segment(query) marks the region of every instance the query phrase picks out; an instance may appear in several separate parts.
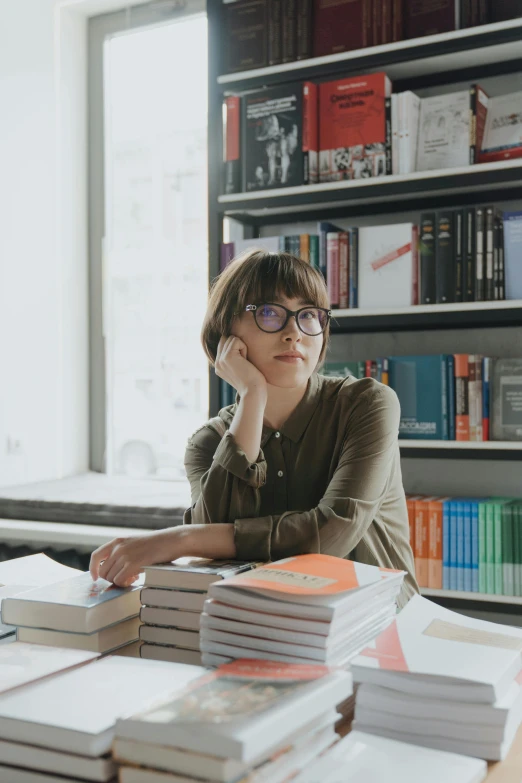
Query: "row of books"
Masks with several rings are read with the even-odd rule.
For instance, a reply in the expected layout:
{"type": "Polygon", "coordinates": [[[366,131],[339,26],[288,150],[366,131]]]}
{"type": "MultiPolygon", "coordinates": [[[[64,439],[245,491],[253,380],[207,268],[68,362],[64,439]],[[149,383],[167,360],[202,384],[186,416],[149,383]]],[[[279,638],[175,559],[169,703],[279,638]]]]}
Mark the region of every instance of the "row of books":
{"type": "Polygon", "coordinates": [[[405,0],[338,0],[334,3],[323,0],[241,0],[222,5],[227,44],[224,48],[223,72],[229,73],[310,58],[330,55],[423,36],[447,32],[511,18],[522,14],[522,7],[517,0],[497,0],[491,4],[474,0],[447,0],[435,6],[428,0],[419,1],[405,0]]]}
{"type": "Polygon", "coordinates": [[[483,593],[487,594],[522,597],[522,500],[510,498],[461,498],[417,496],[407,495],[407,503],[410,532],[410,542],[414,553],[417,581],[421,587],[483,593]]]}
{"type": "Polygon", "coordinates": [[[392,83],[385,73],[381,72],[319,83],[295,82],[226,97],[224,101],[224,192],[228,194],[336,181],[360,179],[421,171],[430,171],[522,157],[522,91],[490,98],[477,83],[456,92],[422,98],[411,92],[392,94],[392,83]]]}
{"type": "Polygon", "coordinates": [[[327,362],[321,372],[330,376],[372,377],[395,390],[401,405],[399,437],[405,439],[450,440],[479,442],[490,441],[522,441],[522,408],[520,404],[522,384],[522,359],[496,358],[465,354],[438,354],[434,355],[381,357],[363,362],[327,362]]]}
{"type": "Polygon", "coordinates": [[[306,261],[319,270],[325,279],[332,309],[376,309],[480,301],[522,300],[522,266],[519,261],[522,250],[522,212],[501,212],[494,205],[421,213],[420,225],[405,223],[358,228],[354,227],[343,228],[327,221],[318,221],[316,234],[306,233],[238,240],[222,244],[220,250],[220,271],[224,270],[234,258],[250,249],[259,248],[269,252],[288,252],[306,261]]]}

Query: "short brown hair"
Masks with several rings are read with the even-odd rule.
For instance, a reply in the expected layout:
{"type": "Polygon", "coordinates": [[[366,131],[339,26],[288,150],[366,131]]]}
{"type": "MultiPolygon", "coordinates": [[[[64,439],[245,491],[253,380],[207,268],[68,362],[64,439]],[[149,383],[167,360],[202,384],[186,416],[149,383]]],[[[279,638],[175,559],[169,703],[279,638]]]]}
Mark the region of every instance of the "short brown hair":
{"type": "MultiPolygon", "coordinates": [[[[260,249],[249,249],[234,259],[214,281],[211,288],[201,335],[202,344],[209,361],[214,365],[221,336],[229,336],[234,319],[245,311],[246,305],[268,301],[273,301],[279,295],[283,294],[289,298],[299,298],[318,307],[330,308],[325,280],[319,271],[306,262],[286,252],[269,253],[260,249]]],[[[323,344],[318,364],[323,362],[328,346],[330,326],[329,322],[323,334],[323,344]]]]}

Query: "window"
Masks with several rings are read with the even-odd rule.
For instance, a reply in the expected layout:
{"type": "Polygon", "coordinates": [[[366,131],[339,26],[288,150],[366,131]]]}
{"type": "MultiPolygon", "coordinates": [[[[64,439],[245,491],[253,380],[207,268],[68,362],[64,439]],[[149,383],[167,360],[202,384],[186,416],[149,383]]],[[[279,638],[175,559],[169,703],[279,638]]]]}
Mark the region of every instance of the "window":
{"type": "Polygon", "coordinates": [[[102,99],[104,232],[101,271],[103,350],[94,353],[92,371],[103,377],[103,398],[90,408],[97,439],[104,453],[94,451],[92,468],[105,470],[107,474],[185,481],[183,460],[187,437],[208,418],[208,365],[199,340],[208,287],[207,191],[207,22],[205,14],[178,16],[157,26],[141,27],[103,37],[102,99]]]}

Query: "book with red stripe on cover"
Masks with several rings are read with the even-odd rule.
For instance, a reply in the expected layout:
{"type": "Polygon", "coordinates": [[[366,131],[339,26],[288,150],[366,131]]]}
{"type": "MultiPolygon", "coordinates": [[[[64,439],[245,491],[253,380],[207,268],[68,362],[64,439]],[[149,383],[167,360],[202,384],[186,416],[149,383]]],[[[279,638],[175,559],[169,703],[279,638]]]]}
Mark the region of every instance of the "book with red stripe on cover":
{"type": "Polygon", "coordinates": [[[358,284],[358,307],[363,308],[407,307],[418,303],[418,227],[412,223],[400,224],[359,229],[358,284]]]}

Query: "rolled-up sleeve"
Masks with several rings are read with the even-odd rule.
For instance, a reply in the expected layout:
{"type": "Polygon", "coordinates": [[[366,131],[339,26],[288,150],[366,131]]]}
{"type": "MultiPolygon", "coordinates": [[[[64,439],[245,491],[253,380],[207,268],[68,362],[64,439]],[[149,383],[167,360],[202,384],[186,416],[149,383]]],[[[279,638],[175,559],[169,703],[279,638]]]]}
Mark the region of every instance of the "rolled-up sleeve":
{"type": "Polygon", "coordinates": [[[345,437],[338,463],[324,494],[318,505],[314,509],[289,511],[279,515],[250,518],[244,516],[235,520],[235,540],[237,557],[242,560],[276,560],[295,554],[320,553],[346,558],[365,535],[385,497],[396,452],[400,417],[400,405],[395,392],[388,387],[380,385],[363,393],[347,419],[345,437]]]}
{"type": "Polygon", "coordinates": [[[261,449],[255,463],[251,463],[244,452],[240,449],[231,433],[227,431],[222,438],[211,427],[205,426],[196,432],[189,440],[185,454],[185,468],[191,487],[192,506],[184,513],[184,524],[232,523],[240,516],[256,517],[260,510],[260,495],[259,490],[266,482],[266,460],[261,449]]]}

